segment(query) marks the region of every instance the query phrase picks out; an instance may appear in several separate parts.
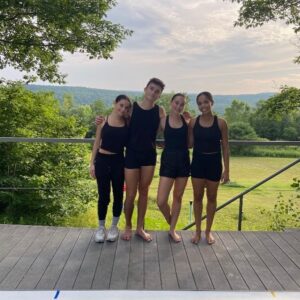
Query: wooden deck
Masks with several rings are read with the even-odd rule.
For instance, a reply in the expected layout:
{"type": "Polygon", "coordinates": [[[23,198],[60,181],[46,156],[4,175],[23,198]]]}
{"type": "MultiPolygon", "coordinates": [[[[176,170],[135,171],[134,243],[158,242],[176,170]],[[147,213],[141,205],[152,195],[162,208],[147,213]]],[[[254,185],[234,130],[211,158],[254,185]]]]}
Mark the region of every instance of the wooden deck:
{"type": "Polygon", "coordinates": [[[176,244],[170,241],[166,232],[153,232],[154,240],[150,243],[144,242],[136,236],[129,242],[119,240],[114,243],[95,244],[93,240],[94,231],[90,229],[35,226],[13,225],[0,225],[0,290],[88,290],[92,289],[103,290],[118,290],[122,289],[137,290],[214,290],[223,291],[230,290],[247,291],[280,290],[295,291],[300,291],[300,231],[279,233],[271,232],[215,232],[216,245],[210,246],[203,241],[197,246],[190,243],[191,231],[181,231],[183,242],[176,244]]]}

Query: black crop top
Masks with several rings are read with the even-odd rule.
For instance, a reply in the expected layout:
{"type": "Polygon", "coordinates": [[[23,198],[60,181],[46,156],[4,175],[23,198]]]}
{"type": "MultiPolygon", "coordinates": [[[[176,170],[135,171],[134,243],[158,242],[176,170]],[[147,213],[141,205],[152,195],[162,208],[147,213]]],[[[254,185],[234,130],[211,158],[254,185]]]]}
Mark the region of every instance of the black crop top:
{"type": "Polygon", "coordinates": [[[104,125],[101,132],[101,148],[110,152],[119,154],[123,153],[124,149],[125,144],[126,145],[128,138],[128,127],[125,123],[125,126],[119,127],[110,126],[108,123],[108,118],[104,125]]]}
{"type": "Polygon", "coordinates": [[[173,150],[171,151],[178,150],[188,150],[187,141],[188,131],[188,127],[182,115],[181,117],[183,125],[179,128],[172,128],[169,123],[169,116],[167,116],[166,121],[164,133],[165,145],[164,149],[167,150],[173,150]]]}
{"type": "Polygon", "coordinates": [[[221,146],[220,142],[222,138],[222,135],[220,129],[218,125],[218,121],[217,116],[214,116],[214,121],[212,126],[208,127],[202,127],[200,124],[200,116],[197,116],[195,124],[193,129],[194,143],[194,151],[197,153],[220,153],[221,151],[221,146]]]}
{"type": "Polygon", "coordinates": [[[157,131],[159,127],[160,118],[159,115],[159,107],[160,106],[156,105],[152,108],[148,110],[142,109],[135,101],[133,104],[133,109],[129,127],[129,138],[127,147],[135,151],[139,152],[152,151],[156,151],[155,143],[157,131]]]}

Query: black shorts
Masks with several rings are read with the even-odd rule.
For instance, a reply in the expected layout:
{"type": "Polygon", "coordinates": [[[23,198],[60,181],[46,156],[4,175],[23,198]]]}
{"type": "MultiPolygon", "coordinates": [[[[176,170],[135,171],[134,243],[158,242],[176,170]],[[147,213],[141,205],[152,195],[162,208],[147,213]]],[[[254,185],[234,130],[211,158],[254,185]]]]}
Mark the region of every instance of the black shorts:
{"type": "Polygon", "coordinates": [[[189,177],[190,173],[190,162],[189,151],[187,150],[169,151],[165,151],[165,149],[162,153],[161,158],[161,162],[159,175],[165,177],[171,178],[184,177],[189,177]]]}
{"type": "Polygon", "coordinates": [[[130,169],[138,169],[143,166],[155,166],[156,164],[156,159],[157,155],[155,151],[151,149],[150,151],[140,152],[135,151],[131,149],[126,149],[125,162],[125,168],[130,169]]]}
{"type": "Polygon", "coordinates": [[[209,154],[205,154],[193,153],[193,157],[191,165],[191,177],[205,179],[213,181],[220,181],[222,173],[222,164],[221,153],[209,154]]]}

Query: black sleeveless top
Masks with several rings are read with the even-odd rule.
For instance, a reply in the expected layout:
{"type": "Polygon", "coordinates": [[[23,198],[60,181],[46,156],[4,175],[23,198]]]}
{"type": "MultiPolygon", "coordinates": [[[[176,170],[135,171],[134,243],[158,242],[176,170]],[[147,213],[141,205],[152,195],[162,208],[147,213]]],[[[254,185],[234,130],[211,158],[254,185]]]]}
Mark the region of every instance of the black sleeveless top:
{"type": "Polygon", "coordinates": [[[220,153],[221,151],[221,146],[220,142],[222,138],[222,135],[220,129],[218,125],[218,121],[217,116],[214,116],[214,121],[212,126],[208,127],[202,127],[199,121],[201,116],[197,116],[195,124],[193,129],[194,141],[194,152],[197,153],[220,153]]]}
{"type": "Polygon", "coordinates": [[[152,109],[146,110],[142,109],[135,101],[133,104],[133,109],[130,121],[129,128],[129,138],[128,142],[127,147],[135,151],[141,152],[148,151],[156,151],[155,143],[157,131],[159,127],[160,118],[159,115],[159,106],[155,105],[152,109]]]}
{"type": "Polygon", "coordinates": [[[188,131],[188,127],[182,115],[181,116],[181,117],[183,125],[179,128],[174,128],[170,127],[169,120],[169,116],[167,116],[166,121],[164,133],[165,145],[164,150],[168,151],[169,150],[173,151],[176,150],[188,150],[187,141],[188,131]]]}
{"type": "Polygon", "coordinates": [[[101,132],[101,145],[100,147],[105,150],[109,151],[113,153],[122,154],[124,151],[124,146],[126,145],[128,138],[128,127],[125,123],[125,126],[119,127],[110,126],[108,123],[108,117],[107,120],[104,125],[101,132]]]}

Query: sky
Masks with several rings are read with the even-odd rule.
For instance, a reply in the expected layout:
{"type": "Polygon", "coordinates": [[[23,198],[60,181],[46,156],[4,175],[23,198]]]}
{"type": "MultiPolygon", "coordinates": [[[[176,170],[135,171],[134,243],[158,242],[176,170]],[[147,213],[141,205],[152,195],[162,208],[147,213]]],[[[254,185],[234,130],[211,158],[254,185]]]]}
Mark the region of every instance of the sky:
{"type": "MultiPolygon", "coordinates": [[[[68,74],[66,85],[119,90],[142,90],[149,79],[156,76],[165,82],[167,92],[183,92],[196,93],[207,89],[214,94],[238,94],[268,92],[278,92],[281,85],[286,85],[300,87],[300,66],[293,63],[293,58],[299,54],[299,49],[296,44],[298,40],[291,27],[281,22],[273,22],[254,29],[246,29],[232,26],[237,17],[239,5],[228,1],[216,0],[119,0],[117,6],[108,12],[108,19],[134,31],[133,35],[125,40],[116,51],[112,52],[113,60],[90,60],[82,54],[64,54],[64,61],[60,67],[61,72],[68,74]]],[[[7,68],[5,76],[14,79],[20,78],[20,73],[7,68]]]]}

